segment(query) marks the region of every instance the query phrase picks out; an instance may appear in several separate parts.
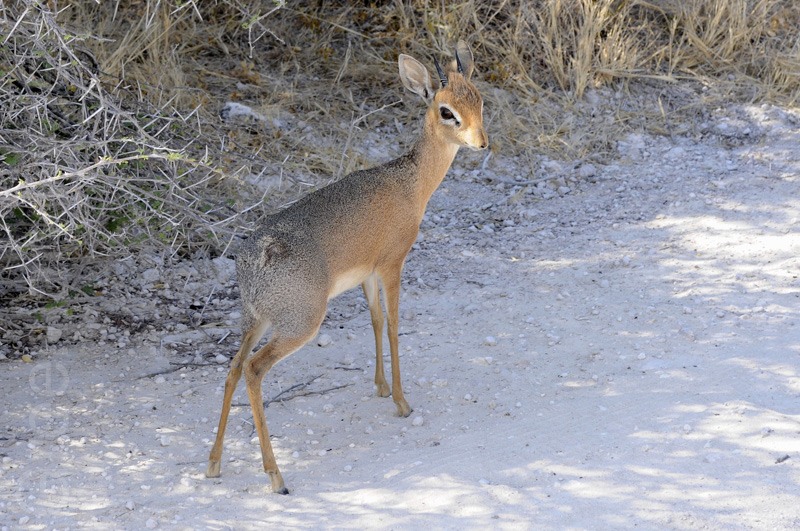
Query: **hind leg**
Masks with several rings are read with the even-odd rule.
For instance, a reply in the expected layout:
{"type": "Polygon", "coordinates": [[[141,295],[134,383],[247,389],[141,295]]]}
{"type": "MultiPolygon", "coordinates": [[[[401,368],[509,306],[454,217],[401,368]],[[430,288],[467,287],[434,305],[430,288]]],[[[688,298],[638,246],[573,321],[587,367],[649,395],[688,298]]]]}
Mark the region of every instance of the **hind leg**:
{"type": "Polygon", "coordinates": [[[369,307],[375,340],[376,359],[375,376],[374,380],[377,390],[377,394],[382,397],[388,397],[391,393],[390,388],[385,377],[382,347],[383,329],[383,310],[380,303],[378,280],[377,276],[373,274],[362,283],[362,287],[369,307]]]}
{"type": "Polygon", "coordinates": [[[258,434],[264,471],[268,474],[273,492],[281,494],[289,494],[274,456],[264,411],[262,385],[263,379],[267,372],[279,361],[297,350],[316,335],[319,324],[308,333],[301,336],[285,336],[275,333],[268,343],[252,356],[245,364],[244,369],[247,391],[253,414],[255,428],[258,434]]]}
{"type": "Polygon", "coordinates": [[[243,336],[242,343],[239,350],[233,359],[225,384],[223,403],[215,441],[210,453],[206,475],[210,478],[220,477],[221,457],[223,446],[223,442],[233,395],[235,391],[242,372],[243,363],[265,331],[253,328],[243,336]]]}

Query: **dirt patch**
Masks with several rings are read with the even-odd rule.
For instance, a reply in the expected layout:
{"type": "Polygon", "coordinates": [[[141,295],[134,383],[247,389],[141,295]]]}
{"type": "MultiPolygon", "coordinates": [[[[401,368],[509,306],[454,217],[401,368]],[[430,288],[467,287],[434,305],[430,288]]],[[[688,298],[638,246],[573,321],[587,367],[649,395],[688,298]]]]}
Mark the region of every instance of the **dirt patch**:
{"type": "MultiPolygon", "coordinates": [[[[42,311],[43,335],[28,347],[29,364],[7,344],[0,379],[4,392],[0,439],[0,523],[5,528],[117,527],[254,528],[272,524],[297,527],[456,528],[668,527],[673,528],[796,528],[799,524],[800,366],[797,276],[800,272],[798,119],[796,112],[770,105],[710,112],[695,134],[662,137],[640,134],[620,138],[608,163],[554,163],[543,157],[535,161],[553,177],[537,182],[524,159],[498,156],[485,161],[464,152],[434,198],[405,271],[401,308],[401,361],[407,397],[415,411],[407,420],[395,416],[393,402],[374,396],[371,326],[362,295],[353,290],[332,301],[323,329],[325,346],[310,344],[267,374],[266,397],[285,396],[266,408],[277,456],[292,495],[269,495],[247,406],[233,408],[219,480],[203,476],[219,410],[227,362],[238,346],[236,286],[229,259],[184,261],[176,266],[147,256],[99,273],[92,304],[42,311]],[[56,344],[44,345],[48,326],[62,332],[56,344]]],[[[376,134],[365,145],[383,145],[376,134]]]]}

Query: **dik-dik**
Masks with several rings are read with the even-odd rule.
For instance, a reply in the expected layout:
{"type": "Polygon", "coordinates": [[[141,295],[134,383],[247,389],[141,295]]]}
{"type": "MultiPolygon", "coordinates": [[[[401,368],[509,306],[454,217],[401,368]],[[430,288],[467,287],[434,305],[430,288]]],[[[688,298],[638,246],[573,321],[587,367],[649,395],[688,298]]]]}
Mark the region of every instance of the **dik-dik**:
{"type": "Polygon", "coordinates": [[[225,384],[223,403],[216,440],[210,452],[207,477],[219,477],[224,435],[233,395],[243,370],[265,469],[275,493],[288,493],[274,456],[267,427],[262,399],[262,378],[275,364],[297,350],[317,335],[330,299],[360,284],[368,301],[376,345],[375,383],[379,397],[392,396],[400,416],[407,417],[412,411],[402,391],[398,353],[398,317],[401,274],[406,257],[415,241],[428,202],[449,169],[460,146],[483,150],[489,144],[482,120],[483,100],[470,78],[473,71],[473,55],[468,45],[462,41],[456,47],[455,59],[445,72],[434,59],[441,86],[435,91],[427,68],[409,55],[399,54],[399,74],[405,88],[425,99],[427,106],[421,135],[407,154],[377,167],[352,173],[338,181],[310,194],[279,213],[265,218],[239,251],[236,263],[242,302],[242,344],[232,362],[225,384]],[[379,299],[379,285],[383,290],[391,355],[392,386],[385,380],[382,350],[383,311],[379,299]],[[267,343],[250,357],[253,348],[269,329],[272,333],[267,343]]]}

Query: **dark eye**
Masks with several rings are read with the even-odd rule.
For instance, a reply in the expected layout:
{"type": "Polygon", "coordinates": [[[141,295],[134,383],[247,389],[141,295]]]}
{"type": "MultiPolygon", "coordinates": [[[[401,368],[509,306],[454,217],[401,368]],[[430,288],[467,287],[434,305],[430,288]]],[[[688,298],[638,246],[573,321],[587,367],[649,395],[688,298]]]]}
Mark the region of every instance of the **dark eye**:
{"type": "Polygon", "coordinates": [[[441,107],[440,110],[440,115],[442,119],[447,120],[452,120],[455,118],[451,110],[446,107],[441,107]]]}

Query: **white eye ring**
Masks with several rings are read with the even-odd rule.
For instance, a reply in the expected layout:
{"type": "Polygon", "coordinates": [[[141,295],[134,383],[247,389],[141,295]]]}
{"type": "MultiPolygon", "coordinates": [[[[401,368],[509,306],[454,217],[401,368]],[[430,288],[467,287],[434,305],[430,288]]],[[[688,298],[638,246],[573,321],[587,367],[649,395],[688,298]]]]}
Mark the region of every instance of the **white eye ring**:
{"type": "Polygon", "coordinates": [[[440,105],[439,110],[439,114],[441,118],[444,122],[454,122],[455,126],[460,126],[461,122],[460,116],[454,111],[450,108],[444,105],[440,105]]]}

